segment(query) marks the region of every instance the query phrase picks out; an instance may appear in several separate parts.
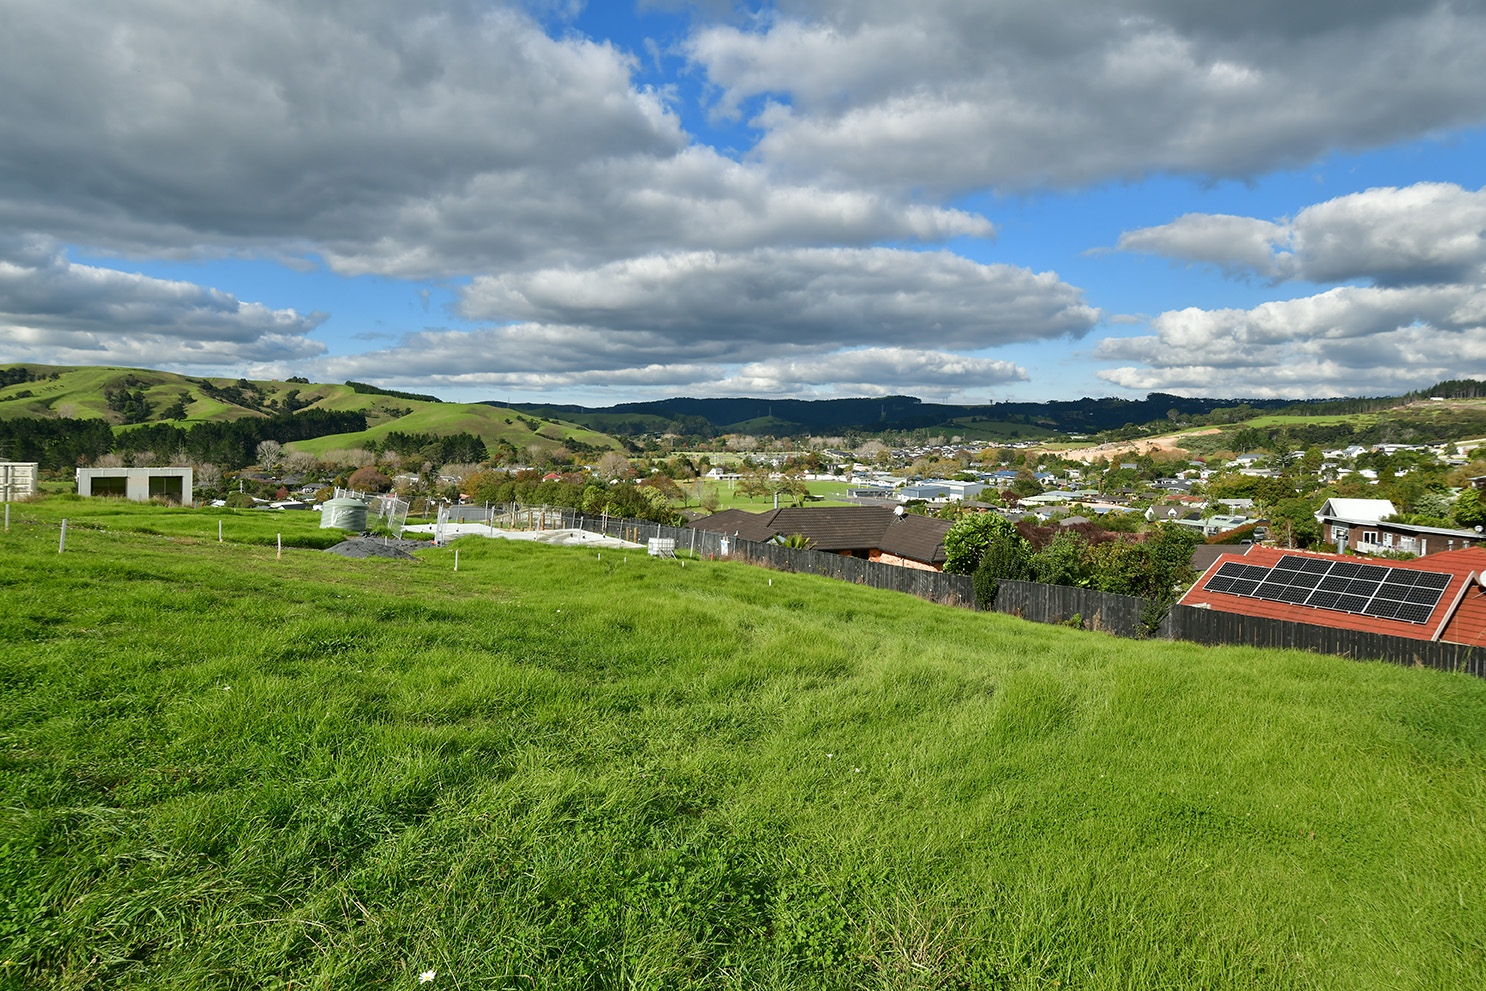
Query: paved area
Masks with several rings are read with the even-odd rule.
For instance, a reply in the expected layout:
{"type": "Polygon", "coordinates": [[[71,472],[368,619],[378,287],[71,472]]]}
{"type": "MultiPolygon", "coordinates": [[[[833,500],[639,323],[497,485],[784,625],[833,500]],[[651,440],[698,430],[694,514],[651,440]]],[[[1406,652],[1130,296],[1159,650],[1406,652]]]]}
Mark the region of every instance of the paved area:
{"type": "MultiPolygon", "coordinates": [[[[471,535],[498,539],[529,540],[560,546],[584,546],[600,548],[645,549],[644,545],[598,534],[579,529],[533,530],[508,530],[489,526],[483,523],[445,523],[438,529],[444,541],[471,535]]],[[[411,532],[434,534],[436,524],[419,524],[404,527],[404,533],[411,532]]]]}

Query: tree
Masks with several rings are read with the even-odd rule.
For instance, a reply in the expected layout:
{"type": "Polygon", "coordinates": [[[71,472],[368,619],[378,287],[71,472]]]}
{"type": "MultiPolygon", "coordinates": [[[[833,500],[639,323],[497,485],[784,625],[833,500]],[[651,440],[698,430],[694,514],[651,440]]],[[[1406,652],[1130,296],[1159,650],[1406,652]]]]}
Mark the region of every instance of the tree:
{"type": "Polygon", "coordinates": [[[1462,491],[1456,501],[1453,512],[1454,521],[1460,526],[1467,528],[1472,528],[1478,526],[1486,526],[1486,505],[1481,498],[1480,490],[1472,487],[1462,491]]]}
{"type": "Polygon", "coordinates": [[[347,482],[349,488],[360,491],[377,492],[382,492],[391,487],[391,480],[374,467],[368,466],[359,469],[352,473],[347,482]]]}
{"type": "Polygon", "coordinates": [[[784,473],[775,486],[775,491],[791,500],[794,505],[798,506],[802,505],[805,498],[810,494],[809,489],[798,470],[792,470],[784,473]]]}
{"type": "Polygon", "coordinates": [[[759,469],[740,473],[740,477],[737,484],[737,491],[747,499],[756,499],[768,496],[772,490],[769,480],[767,469],[759,469]]]}
{"type": "Polygon", "coordinates": [[[276,440],[268,439],[258,443],[255,450],[256,463],[266,469],[271,469],[279,463],[283,454],[283,445],[276,440]]]}
{"type": "Polygon", "coordinates": [[[606,481],[610,481],[628,476],[630,472],[630,464],[628,459],[622,454],[616,451],[609,451],[600,457],[596,465],[598,476],[606,481]]]}
{"type": "Polygon", "coordinates": [[[978,513],[968,515],[955,522],[946,534],[944,540],[946,555],[945,572],[960,574],[973,574],[989,552],[999,544],[1023,548],[1027,553],[1026,542],[1017,533],[1014,525],[998,513],[978,513]]]}
{"type": "Polygon", "coordinates": [[[1067,586],[1086,587],[1089,582],[1088,554],[1089,548],[1088,540],[1079,532],[1072,530],[1064,530],[1056,535],[1042,550],[1032,555],[1028,565],[1032,580],[1042,583],[1067,586]]]}

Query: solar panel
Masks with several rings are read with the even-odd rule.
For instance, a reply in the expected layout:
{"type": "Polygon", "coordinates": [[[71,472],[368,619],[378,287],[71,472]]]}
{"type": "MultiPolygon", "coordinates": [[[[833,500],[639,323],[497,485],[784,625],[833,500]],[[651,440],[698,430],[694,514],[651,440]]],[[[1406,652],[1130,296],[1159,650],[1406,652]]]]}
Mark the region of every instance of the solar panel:
{"type": "Polygon", "coordinates": [[[1432,606],[1427,607],[1422,605],[1406,604],[1399,607],[1396,618],[1413,623],[1420,624],[1427,622],[1433,610],[1432,606]]]}
{"type": "Polygon", "coordinates": [[[1286,554],[1272,568],[1226,561],[1203,587],[1209,591],[1328,610],[1426,624],[1454,575],[1286,554]]]}
{"type": "Polygon", "coordinates": [[[1361,610],[1362,614],[1384,619],[1395,619],[1397,615],[1398,604],[1389,600],[1375,599],[1361,610]]]}

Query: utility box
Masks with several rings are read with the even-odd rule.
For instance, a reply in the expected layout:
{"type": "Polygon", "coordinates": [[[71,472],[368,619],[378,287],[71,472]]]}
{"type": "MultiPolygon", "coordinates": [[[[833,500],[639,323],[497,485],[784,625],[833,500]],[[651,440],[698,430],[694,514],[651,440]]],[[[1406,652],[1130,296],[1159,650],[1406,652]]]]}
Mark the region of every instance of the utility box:
{"type": "Polygon", "coordinates": [[[36,494],[38,490],[37,484],[39,463],[0,462],[0,501],[11,501],[26,498],[36,494]]]}

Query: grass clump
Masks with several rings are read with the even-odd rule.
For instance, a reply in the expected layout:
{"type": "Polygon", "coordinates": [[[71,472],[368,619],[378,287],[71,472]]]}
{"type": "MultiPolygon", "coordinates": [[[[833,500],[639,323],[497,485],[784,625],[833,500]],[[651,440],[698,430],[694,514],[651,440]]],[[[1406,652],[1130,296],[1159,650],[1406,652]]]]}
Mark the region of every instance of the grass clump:
{"type": "Polygon", "coordinates": [[[929,605],[905,596],[728,563],[657,562],[640,555],[478,540],[424,552],[417,562],[364,560],[214,541],[167,513],[74,532],[59,556],[53,517],[82,518],[77,503],[17,506],[0,549],[0,983],[21,987],[394,987],[436,969],[437,985],[463,987],[1281,988],[1476,987],[1486,975],[1480,919],[1486,870],[1486,685],[1463,677],[1302,654],[1132,641],[929,605]]]}

